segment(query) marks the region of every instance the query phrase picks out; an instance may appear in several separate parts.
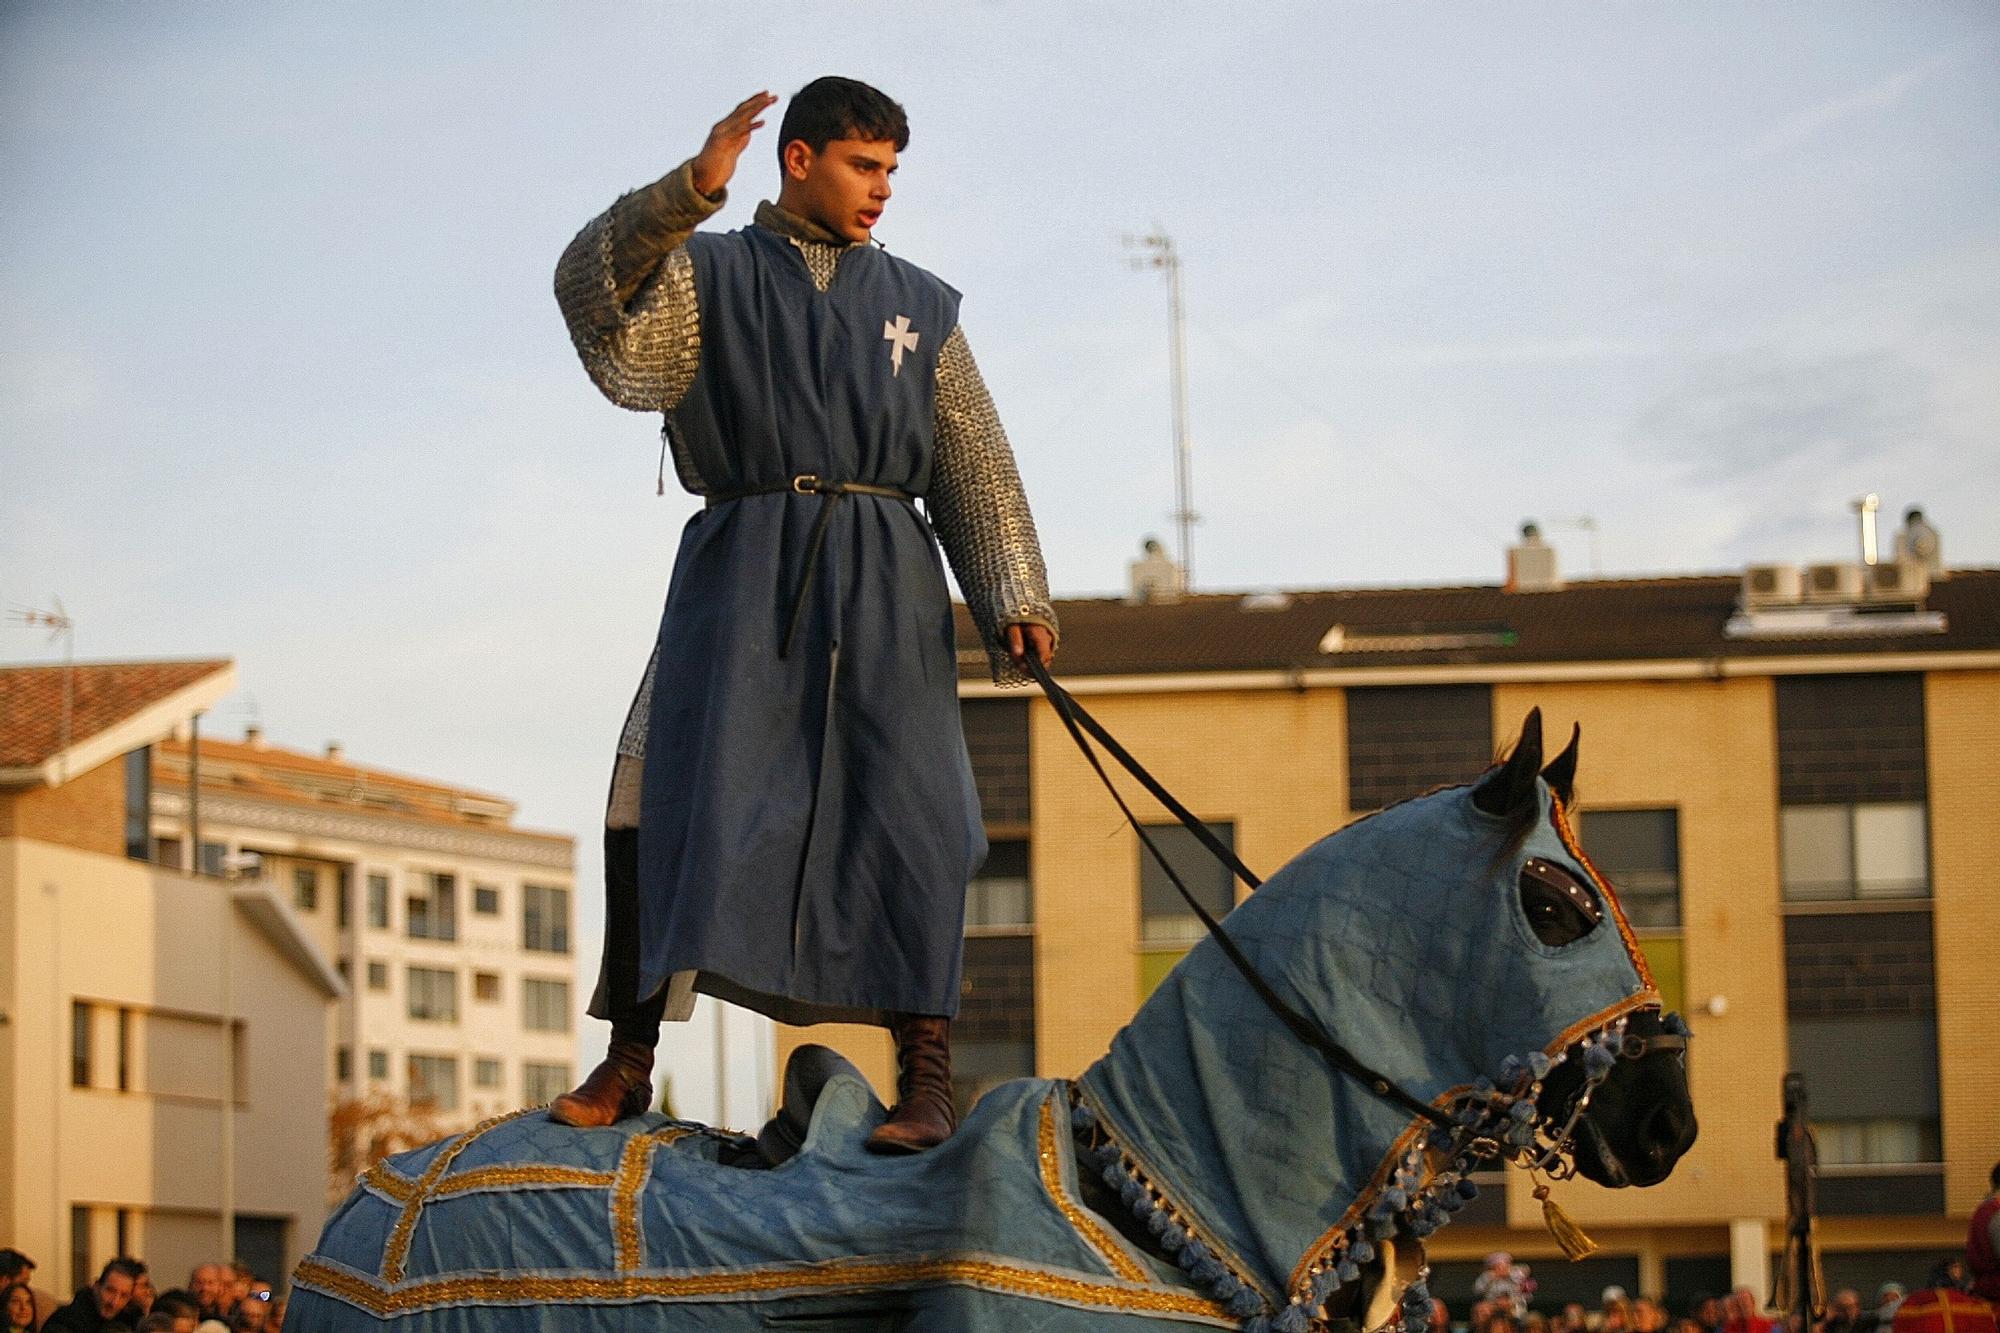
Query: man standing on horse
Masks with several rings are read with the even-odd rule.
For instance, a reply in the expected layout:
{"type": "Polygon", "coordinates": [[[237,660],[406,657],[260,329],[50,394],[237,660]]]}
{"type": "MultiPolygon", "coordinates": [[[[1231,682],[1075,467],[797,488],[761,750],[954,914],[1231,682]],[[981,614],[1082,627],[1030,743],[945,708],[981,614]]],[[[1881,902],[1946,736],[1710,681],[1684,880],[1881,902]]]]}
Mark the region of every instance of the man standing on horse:
{"type": "Polygon", "coordinates": [[[660,1020],[688,1017],[697,990],[793,1024],[843,1020],[889,1026],[898,1046],[898,1104],[870,1147],[918,1152],[953,1132],[948,1023],[958,1008],[965,886],[987,851],[958,714],[956,649],[940,544],[987,646],[996,679],[1017,682],[1028,657],[1050,662],[1057,632],[1037,536],[1007,440],[958,323],[958,292],[872,242],[909,129],[900,105],[852,79],[819,78],[791,100],[778,135],[781,189],[746,228],[722,235],[695,230],[723,204],[736,162],[776,97],[754,94],[715,125],[698,155],[589,223],[560,259],[555,291],[590,377],[619,406],[661,413],[678,480],[706,503],[683,530],[658,639],[620,741],[606,821],[606,951],[590,1012],[613,1023],[607,1059],[550,1110],[568,1125],[601,1125],[646,1109],[660,1020]]]}

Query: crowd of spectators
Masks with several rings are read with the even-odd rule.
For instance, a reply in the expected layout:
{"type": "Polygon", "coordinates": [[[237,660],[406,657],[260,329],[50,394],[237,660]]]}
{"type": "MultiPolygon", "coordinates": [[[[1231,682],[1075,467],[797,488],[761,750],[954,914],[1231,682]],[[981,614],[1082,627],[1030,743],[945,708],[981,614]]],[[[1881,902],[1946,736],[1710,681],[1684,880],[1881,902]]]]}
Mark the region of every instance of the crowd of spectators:
{"type": "Polygon", "coordinates": [[[0,1333],[281,1333],[284,1313],[282,1302],[274,1299],[273,1288],[242,1262],[198,1264],[183,1287],[159,1291],[144,1261],[129,1257],[114,1258],[105,1265],[95,1281],[77,1291],[69,1303],[35,1285],[36,1261],[16,1249],[0,1249],[0,1333]]]}
{"type": "MultiPolygon", "coordinates": [[[[1548,1308],[1535,1308],[1537,1284],[1528,1265],[1516,1263],[1505,1252],[1490,1255],[1474,1285],[1472,1302],[1459,1316],[1441,1300],[1433,1301],[1431,1333],[1638,1333],[1797,1333],[1797,1322],[1761,1309],[1749,1287],[1720,1296],[1697,1295],[1678,1313],[1647,1297],[1631,1298],[1621,1286],[1605,1287],[1595,1310],[1575,1301],[1548,1308]]],[[[1902,1283],[1885,1282],[1867,1303],[1857,1289],[1841,1288],[1830,1297],[1825,1317],[1815,1322],[1812,1333],[1891,1333],[1896,1312],[1909,1291],[1902,1283]]],[[[1918,1289],[1972,1289],[1964,1261],[1954,1255],[1936,1262],[1918,1289]]]]}

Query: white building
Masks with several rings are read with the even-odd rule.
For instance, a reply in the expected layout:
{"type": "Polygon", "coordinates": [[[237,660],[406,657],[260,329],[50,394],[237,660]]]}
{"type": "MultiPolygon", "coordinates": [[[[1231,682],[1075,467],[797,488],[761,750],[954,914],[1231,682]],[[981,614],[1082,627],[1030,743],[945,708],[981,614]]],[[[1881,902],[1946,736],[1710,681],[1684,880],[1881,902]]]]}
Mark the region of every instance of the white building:
{"type": "Polygon", "coordinates": [[[196,875],[152,864],[146,826],[152,760],[161,739],[234,689],[234,668],[227,660],[0,668],[0,1236],[38,1261],[40,1285],[67,1294],[119,1253],[143,1256],[170,1286],[198,1262],[238,1257],[279,1285],[318,1233],[324,1214],[328,1106],[316,1052],[330,1040],[342,983],[330,959],[270,883],[196,875]]]}
{"type": "Polygon", "coordinates": [[[447,1125],[463,1125],[497,1112],[545,1102],[570,1086],[574,1075],[576,987],[572,921],[574,844],[571,837],[514,828],[515,804],[500,797],[354,764],[334,744],[315,755],[270,745],[253,727],[241,741],[172,742],[159,748],[154,778],[152,830],[159,859],[183,864],[197,841],[201,864],[273,884],[349,983],[325,1052],[325,1081],[337,1100],[358,1100],[377,1094],[432,1105],[447,1125]],[[199,808],[190,810],[187,778],[198,749],[199,808]]]}

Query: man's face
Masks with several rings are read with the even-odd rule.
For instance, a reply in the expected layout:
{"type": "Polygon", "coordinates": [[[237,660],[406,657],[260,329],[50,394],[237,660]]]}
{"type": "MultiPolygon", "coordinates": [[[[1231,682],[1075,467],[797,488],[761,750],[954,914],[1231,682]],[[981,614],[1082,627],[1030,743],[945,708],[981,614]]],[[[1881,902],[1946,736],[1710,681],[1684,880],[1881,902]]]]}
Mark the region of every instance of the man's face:
{"type": "Polygon", "coordinates": [[[108,1319],[120,1312],[130,1299],[133,1291],[133,1279],[123,1273],[114,1271],[104,1275],[94,1286],[99,1317],[108,1319]]]}
{"type": "Polygon", "coordinates": [[[800,140],[787,147],[785,167],[791,194],[806,218],[851,243],[868,241],[892,192],[889,179],[899,164],[894,142],[836,138],[816,154],[800,140]]]}
{"type": "Polygon", "coordinates": [[[223,1287],[222,1269],[217,1265],[205,1264],[197,1267],[191,1274],[189,1290],[205,1313],[215,1313],[220,1306],[223,1287]]]}
{"type": "Polygon", "coordinates": [[[1858,1292],[1851,1290],[1842,1290],[1836,1297],[1835,1310],[1840,1317],[1851,1320],[1857,1318],[1860,1312],[1860,1302],[1858,1292]]]}

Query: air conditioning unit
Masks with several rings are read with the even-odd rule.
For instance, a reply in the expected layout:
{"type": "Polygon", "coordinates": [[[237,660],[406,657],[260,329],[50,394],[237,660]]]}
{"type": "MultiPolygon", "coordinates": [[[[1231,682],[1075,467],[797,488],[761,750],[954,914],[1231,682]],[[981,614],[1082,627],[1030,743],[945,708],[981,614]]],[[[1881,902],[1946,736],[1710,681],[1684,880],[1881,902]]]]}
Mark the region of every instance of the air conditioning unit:
{"type": "Polygon", "coordinates": [[[1741,590],[1741,604],[1745,610],[1798,603],[1801,597],[1801,570],[1794,564],[1749,565],[1744,571],[1741,590]]]}
{"type": "Polygon", "coordinates": [[[1901,559],[1866,567],[1866,598],[1872,602],[1905,603],[1920,603],[1928,591],[1930,578],[1927,566],[1921,560],[1901,559]]]}
{"type": "Polygon", "coordinates": [[[1862,566],[1848,563],[1826,563],[1806,566],[1803,571],[1802,599],[1809,604],[1853,604],[1862,600],[1864,586],[1862,566]]]}

